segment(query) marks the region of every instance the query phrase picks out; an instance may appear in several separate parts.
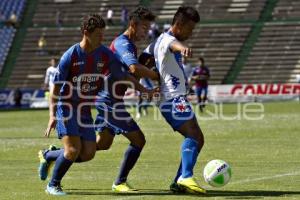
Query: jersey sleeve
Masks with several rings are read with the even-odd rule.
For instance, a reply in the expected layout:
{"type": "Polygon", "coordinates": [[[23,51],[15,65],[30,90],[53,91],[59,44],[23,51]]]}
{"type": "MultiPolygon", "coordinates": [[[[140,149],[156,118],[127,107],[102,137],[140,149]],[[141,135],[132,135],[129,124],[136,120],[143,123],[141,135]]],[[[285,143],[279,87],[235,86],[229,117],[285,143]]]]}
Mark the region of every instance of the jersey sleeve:
{"type": "Polygon", "coordinates": [[[44,84],[48,84],[47,85],[49,84],[50,72],[49,67],[46,71],[45,80],[44,79],[44,84]]]}
{"type": "Polygon", "coordinates": [[[120,80],[125,78],[128,74],[128,73],[124,66],[116,57],[113,53],[110,53],[108,67],[111,74],[115,79],[120,80]]]}
{"type": "Polygon", "coordinates": [[[162,50],[164,54],[172,52],[171,51],[170,46],[172,42],[177,41],[175,37],[171,36],[168,36],[164,38],[161,49],[162,50]]]}
{"type": "Polygon", "coordinates": [[[149,45],[148,46],[143,52],[144,53],[145,53],[149,54],[154,55],[154,52],[155,42],[153,42],[149,45]]]}
{"type": "Polygon", "coordinates": [[[71,65],[71,56],[67,51],[61,58],[56,71],[54,78],[54,83],[57,82],[61,82],[66,81],[67,77],[68,76],[71,65]]]}
{"type": "Polygon", "coordinates": [[[118,54],[121,58],[122,60],[128,67],[133,64],[137,64],[138,63],[137,56],[135,53],[135,48],[134,44],[131,43],[127,41],[123,40],[119,40],[115,42],[115,48],[118,54]]]}

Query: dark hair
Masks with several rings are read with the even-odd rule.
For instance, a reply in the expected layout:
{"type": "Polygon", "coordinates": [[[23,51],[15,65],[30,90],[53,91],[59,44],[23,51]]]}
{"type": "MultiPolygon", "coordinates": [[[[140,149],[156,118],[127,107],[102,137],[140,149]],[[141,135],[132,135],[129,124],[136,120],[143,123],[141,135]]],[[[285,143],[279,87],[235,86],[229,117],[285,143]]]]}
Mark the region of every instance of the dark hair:
{"type": "Polygon", "coordinates": [[[84,30],[86,30],[90,33],[91,33],[97,28],[105,28],[106,25],[105,22],[101,16],[97,14],[90,14],[85,16],[84,15],[81,26],[81,31],[83,34],[84,30]]]}
{"type": "Polygon", "coordinates": [[[200,21],[200,17],[198,11],[192,7],[186,6],[182,6],[178,8],[173,18],[172,25],[173,25],[177,22],[178,22],[182,24],[186,23],[187,20],[191,20],[196,23],[198,23],[200,21]]]}
{"type": "Polygon", "coordinates": [[[202,62],[202,65],[205,65],[205,61],[203,57],[199,57],[198,60],[202,62]]]}
{"type": "Polygon", "coordinates": [[[129,19],[131,21],[137,22],[141,20],[155,21],[153,20],[155,20],[155,16],[149,9],[145,7],[140,6],[130,14],[129,19]]]}

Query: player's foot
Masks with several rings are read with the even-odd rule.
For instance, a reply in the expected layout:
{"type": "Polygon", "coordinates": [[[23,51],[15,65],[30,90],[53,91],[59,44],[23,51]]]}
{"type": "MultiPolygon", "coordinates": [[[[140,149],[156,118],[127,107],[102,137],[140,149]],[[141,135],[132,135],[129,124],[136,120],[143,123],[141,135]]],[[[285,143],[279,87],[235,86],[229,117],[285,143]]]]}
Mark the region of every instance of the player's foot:
{"type": "Polygon", "coordinates": [[[54,162],[47,162],[45,158],[44,157],[45,152],[49,150],[57,150],[60,149],[53,145],[50,145],[48,149],[48,150],[40,150],[38,153],[38,155],[40,162],[38,170],[40,179],[42,180],[46,180],[49,173],[50,169],[52,166],[54,162]]]}
{"type": "Polygon", "coordinates": [[[180,177],[177,182],[177,183],[180,187],[184,188],[187,193],[196,194],[205,194],[206,192],[206,190],[200,187],[193,177],[188,178],[184,178],[180,177]]]}
{"type": "Polygon", "coordinates": [[[177,184],[176,182],[172,182],[170,186],[170,190],[175,193],[181,193],[185,192],[185,189],[177,184]]]}
{"type": "Polygon", "coordinates": [[[47,194],[58,196],[62,196],[66,195],[65,191],[64,193],[61,186],[60,185],[56,186],[49,186],[49,185],[48,183],[45,191],[47,194]]]}
{"type": "Polygon", "coordinates": [[[203,112],[203,107],[201,103],[199,106],[199,108],[201,112],[202,114],[203,112]]]}
{"type": "Polygon", "coordinates": [[[132,188],[134,187],[131,187],[128,183],[124,182],[126,183],[120,183],[122,184],[115,185],[115,183],[113,183],[112,187],[112,191],[119,193],[125,193],[132,192],[136,192],[139,190],[132,188]]]}

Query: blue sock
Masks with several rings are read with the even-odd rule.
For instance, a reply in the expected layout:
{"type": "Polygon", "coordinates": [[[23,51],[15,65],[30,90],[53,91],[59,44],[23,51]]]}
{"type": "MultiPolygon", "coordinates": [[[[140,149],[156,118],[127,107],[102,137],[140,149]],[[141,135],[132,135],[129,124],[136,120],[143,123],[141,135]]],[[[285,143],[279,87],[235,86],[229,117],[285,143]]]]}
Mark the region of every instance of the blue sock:
{"type": "Polygon", "coordinates": [[[47,162],[54,161],[58,158],[60,154],[64,152],[64,149],[60,149],[58,150],[47,150],[44,154],[44,158],[45,158],[47,162]]]}
{"type": "Polygon", "coordinates": [[[198,143],[197,141],[191,138],[185,138],[185,139],[182,144],[181,155],[182,153],[182,175],[180,175],[184,178],[192,177],[193,175],[193,169],[197,159],[198,153],[199,155],[198,143]]]}
{"type": "Polygon", "coordinates": [[[182,172],[182,161],[180,161],[180,164],[176,175],[174,179],[175,184],[180,176],[181,176],[182,172]]]}
{"type": "Polygon", "coordinates": [[[54,170],[53,168],[53,173],[50,183],[49,181],[49,186],[55,186],[60,185],[60,183],[63,177],[66,173],[70,167],[73,163],[73,161],[69,160],[64,157],[64,152],[61,152],[61,153],[58,157],[55,163],[54,170]]]}
{"type": "Polygon", "coordinates": [[[142,149],[141,149],[138,147],[132,146],[134,145],[129,145],[124,155],[124,159],[122,162],[120,169],[119,174],[115,182],[116,185],[126,182],[127,178],[128,175],[130,171],[134,166],[140,155],[142,149]]]}

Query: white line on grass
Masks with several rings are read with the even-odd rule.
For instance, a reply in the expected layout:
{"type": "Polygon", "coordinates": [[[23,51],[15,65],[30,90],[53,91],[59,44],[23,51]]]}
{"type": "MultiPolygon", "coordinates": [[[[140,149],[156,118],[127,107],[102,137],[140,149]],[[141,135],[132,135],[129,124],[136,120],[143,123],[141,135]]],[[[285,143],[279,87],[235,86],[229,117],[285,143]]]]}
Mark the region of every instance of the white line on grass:
{"type": "Polygon", "coordinates": [[[296,172],[281,174],[280,174],[273,176],[262,177],[260,178],[249,179],[238,181],[236,181],[229,184],[236,184],[247,183],[260,181],[265,180],[269,180],[283,177],[288,176],[293,176],[300,175],[300,171],[296,171],[296,172]]]}

